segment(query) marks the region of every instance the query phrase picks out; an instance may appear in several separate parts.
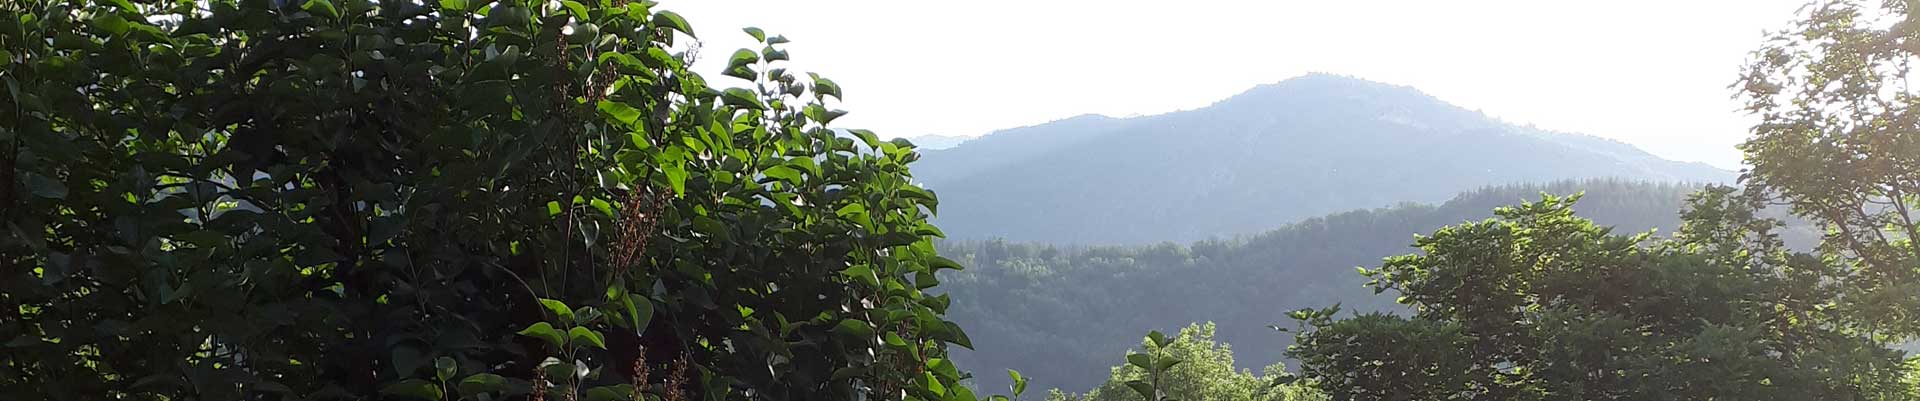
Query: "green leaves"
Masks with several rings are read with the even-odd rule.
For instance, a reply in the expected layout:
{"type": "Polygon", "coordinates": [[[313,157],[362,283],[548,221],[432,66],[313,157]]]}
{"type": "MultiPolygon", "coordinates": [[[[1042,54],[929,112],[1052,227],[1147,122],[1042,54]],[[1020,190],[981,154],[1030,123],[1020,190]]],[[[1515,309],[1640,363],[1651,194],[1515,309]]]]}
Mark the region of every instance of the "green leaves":
{"type": "Polygon", "coordinates": [[[823,78],[815,74],[809,73],[813,81],[814,92],[819,96],[831,96],[838,100],[842,96],[840,87],[835,83],[829,79],[823,78]]]}
{"type": "Polygon", "coordinates": [[[386,394],[432,401],[438,401],[444,398],[443,391],[438,385],[428,381],[419,379],[408,379],[390,384],[382,388],[381,393],[386,394]]]}
{"type": "Polygon", "coordinates": [[[660,11],[654,14],[652,22],[655,25],[664,27],[679,31],[691,37],[696,37],[686,20],[681,16],[670,11],[660,11]]]}
{"type": "Polygon", "coordinates": [[[566,304],[558,300],[544,298],[539,300],[540,304],[560,322],[571,324],[574,323],[576,318],[573,310],[566,304]]]}
{"type": "Polygon", "coordinates": [[[749,90],[741,88],[729,88],[721,92],[721,98],[726,105],[745,109],[756,110],[764,110],[768,107],[761,102],[757,95],[749,90]]]}
{"type": "Polygon", "coordinates": [[[912,178],[898,152],[840,146],[825,125],[845,111],[825,109],[785,67],[784,38],[746,29],[760,43],[732,54],[741,88],[719,89],[690,68],[692,31],[685,19],[650,2],[538,2],[310,0],[259,3],[102,1],[9,3],[0,9],[0,64],[10,65],[0,84],[10,107],[0,108],[0,141],[19,157],[0,235],[0,271],[0,293],[7,304],[5,353],[18,356],[0,382],[0,400],[45,398],[27,389],[122,389],[135,399],[242,399],[284,395],[318,399],[517,400],[536,387],[595,400],[624,400],[642,389],[617,386],[637,344],[677,344],[688,360],[651,360],[657,372],[690,371],[689,383],[796,399],[843,399],[855,395],[814,369],[892,380],[929,401],[973,401],[945,347],[968,342],[928,291],[935,278],[925,234],[937,232],[922,214],[900,211],[931,199],[899,200],[897,187],[912,178]],[[927,372],[864,370],[876,357],[923,361],[927,372]],[[192,361],[138,368],[82,361],[192,361]],[[801,338],[848,346],[795,345],[801,338]],[[127,347],[156,340],[181,346],[127,347]],[[745,370],[736,361],[767,361],[745,370]],[[859,265],[862,274],[832,274],[859,265]]]}
{"type": "Polygon", "coordinates": [[[458,367],[456,362],[452,359],[447,357],[440,357],[435,359],[435,367],[436,379],[443,382],[447,381],[454,376],[457,372],[458,367]]]}
{"type": "Polygon", "coordinates": [[[1008,369],[1007,372],[1013,384],[1011,385],[1010,389],[1013,396],[1016,397],[1024,393],[1028,383],[1028,381],[1018,370],[1008,369]]]}
{"type": "Polygon", "coordinates": [[[1140,380],[1131,380],[1124,383],[1126,387],[1132,390],[1143,399],[1152,400],[1158,400],[1156,389],[1148,382],[1140,380]]]}
{"type": "Polygon", "coordinates": [[[518,332],[519,335],[538,338],[545,341],[550,345],[556,347],[560,347],[566,345],[566,336],[547,322],[537,322],[518,332]]]}
{"type": "Polygon", "coordinates": [[[632,125],[636,123],[641,116],[641,111],[635,108],[625,104],[608,100],[603,100],[598,102],[596,108],[602,115],[613,119],[624,125],[632,125]]]}
{"type": "Polygon", "coordinates": [[[836,326],[835,331],[844,335],[857,338],[868,339],[873,337],[874,332],[871,326],[864,321],[853,319],[846,319],[840,321],[836,326]]]}
{"type": "Polygon", "coordinates": [[[606,349],[604,337],[601,333],[582,327],[573,327],[569,332],[569,338],[575,343],[589,345],[602,349],[606,349]]]}
{"type": "Polygon", "coordinates": [[[1156,330],[1150,332],[1147,338],[1153,343],[1156,348],[1164,348],[1168,346],[1172,343],[1172,339],[1170,339],[1160,332],[1156,330]]]}
{"type": "Polygon", "coordinates": [[[465,378],[460,381],[458,385],[459,392],[463,394],[476,394],[492,392],[500,392],[508,389],[508,382],[506,378],[497,374],[487,373],[480,373],[465,378]]]}
{"type": "Polygon", "coordinates": [[[120,35],[126,33],[130,28],[129,22],[123,17],[117,14],[101,14],[94,17],[91,21],[91,26],[102,30],[112,35],[120,35]]]}
{"type": "Polygon", "coordinates": [[[654,311],[654,305],[652,301],[638,294],[630,294],[620,299],[623,309],[627,314],[627,323],[638,333],[644,332],[647,326],[651,322],[654,311]]]}
{"type": "Polygon", "coordinates": [[[302,4],[301,9],[316,15],[321,15],[330,18],[338,18],[340,13],[330,0],[303,0],[305,4],[302,4]]]}
{"type": "Polygon", "coordinates": [[[751,68],[752,65],[760,61],[759,55],[750,50],[744,49],[738,49],[729,59],[728,67],[724,70],[723,74],[729,76],[747,80],[752,80],[756,78],[755,72],[751,68]]]}

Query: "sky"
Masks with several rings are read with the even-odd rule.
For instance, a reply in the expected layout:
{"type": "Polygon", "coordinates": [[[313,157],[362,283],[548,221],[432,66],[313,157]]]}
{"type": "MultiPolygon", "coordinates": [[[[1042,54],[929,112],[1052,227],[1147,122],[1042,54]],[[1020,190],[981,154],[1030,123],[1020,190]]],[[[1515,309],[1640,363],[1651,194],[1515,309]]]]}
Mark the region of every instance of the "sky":
{"type": "Polygon", "coordinates": [[[1412,87],[1449,102],[1514,123],[1618,139],[1666,158],[1738,169],[1740,156],[1736,148],[1754,119],[1741,112],[1729,86],[1769,31],[1786,28],[1805,0],[1567,1],[1519,0],[1426,1],[1166,0],[1001,0],[945,1],[893,0],[662,0],[659,7],[685,15],[703,44],[701,70],[715,86],[744,86],[746,82],[718,75],[730,51],[753,44],[739,28],[753,26],[790,39],[791,69],[816,72],[841,84],[846,96],[838,106],[851,112],[835,126],[872,129],[885,136],[952,135],[973,136],[1090,113],[1117,116],[1150,115],[1202,107],[1251,88],[1312,72],[1333,73],[1412,87]]]}

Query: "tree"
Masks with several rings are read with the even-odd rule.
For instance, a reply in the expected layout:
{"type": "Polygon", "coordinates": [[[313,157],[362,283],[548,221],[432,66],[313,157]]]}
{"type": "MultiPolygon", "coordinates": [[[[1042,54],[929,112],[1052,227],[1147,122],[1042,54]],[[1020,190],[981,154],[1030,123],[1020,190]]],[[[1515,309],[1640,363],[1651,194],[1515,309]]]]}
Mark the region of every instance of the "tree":
{"type": "Polygon", "coordinates": [[[1231,346],[1214,340],[1215,324],[1207,323],[1189,325],[1172,338],[1154,332],[1140,342],[1143,352],[1128,354],[1126,363],[1112,367],[1110,378],[1103,384],[1083,395],[1053,391],[1048,400],[1117,401],[1137,401],[1145,399],[1144,394],[1157,392],[1163,399],[1186,401],[1230,401],[1251,400],[1298,401],[1318,399],[1317,395],[1291,383],[1283,365],[1276,364],[1265,369],[1262,376],[1246,370],[1236,370],[1231,346]]]}
{"type": "Polygon", "coordinates": [[[1910,395],[1901,383],[1905,370],[1903,355],[1875,338],[1834,324],[1837,316],[1828,310],[1833,294],[1816,262],[1763,248],[1740,246],[1747,226],[1726,223],[1752,220],[1752,209],[1714,209],[1733,190],[1720,187],[1696,198],[1689,225],[1678,239],[1656,240],[1648,233],[1620,236],[1571,212],[1577,197],[1551,197],[1496,211],[1499,218],[1447,227],[1416,240],[1417,254],[1388,258],[1379,269],[1362,269],[1377,290],[1395,292],[1416,311],[1408,318],[1375,314],[1334,320],[1330,310],[1296,312],[1306,331],[1289,352],[1303,363],[1302,373],[1337,400],[1449,399],[1454,400],[1635,399],[1707,400],[1810,399],[1904,399],[1910,395]]]}
{"type": "Polygon", "coordinates": [[[932,193],[909,184],[913,145],[859,130],[844,138],[828,128],[841,89],[826,77],[800,78],[783,67],[786,38],[747,28],[762,49],[733,52],[725,74],[748,85],[718,90],[687,69],[699,49],[687,20],[644,0],[447,0],[420,2],[353,0],[22,0],[0,4],[0,77],[7,89],[0,121],[0,399],[666,399],[974,399],[946,352],[947,344],[969,345],[964,332],[943,317],[950,298],[924,293],[955,263],[934,254],[928,217],[938,204],[932,193]]]}
{"type": "Polygon", "coordinates": [[[1828,229],[1821,253],[1834,259],[1851,289],[1841,302],[1868,332],[1913,340],[1920,331],[1920,215],[1920,109],[1916,109],[1916,88],[1908,81],[1920,48],[1920,21],[1912,2],[1886,1],[1872,7],[1855,0],[1821,0],[1803,9],[1802,19],[1772,37],[1753,56],[1735,87],[1749,112],[1761,119],[1741,148],[1751,168],[1745,175],[1746,195],[1755,204],[1784,204],[1796,214],[1828,229]]]}

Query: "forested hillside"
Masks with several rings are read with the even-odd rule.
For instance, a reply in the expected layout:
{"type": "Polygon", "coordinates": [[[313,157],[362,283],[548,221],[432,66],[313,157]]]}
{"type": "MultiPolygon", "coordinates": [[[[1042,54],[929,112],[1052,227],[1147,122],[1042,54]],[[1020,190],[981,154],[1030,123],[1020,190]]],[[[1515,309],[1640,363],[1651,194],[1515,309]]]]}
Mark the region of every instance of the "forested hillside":
{"type": "Polygon", "coordinates": [[[1513,125],[1442,101],[1410,88],[1327,74],[1313,74],[1255,88],[1202,109],[1123,119],[1089,115],[995,133],[945,150],[928,151],[915,170],[915,178],[940,193],[944,202],[936,221],[954,238],[1097,244],[1147,244],[1162,241],[1189,241],[1254,233],[1310,217],[1360,208],[1386,207],[1402,202],[1441,202],[1463,190],[1492,185],[1572,179],[1608,178],[1676,182],[1731,182],[1734,173],[1699,164],[1663,160],[1627,144],[1585,135],[1551,132],[1513,125]]]}
{"type": "MultiPolygon", "coordinates": [[[[957,352],[955,359],[986,373],[1012,367],[1030,374],[1036,387],[1083,391],[1100,384],[1119,352],[1139,341],[1139,334],[1151,329],[1172,330],[1193,322],[1217,322],[1219,339],[1237,346],[1240,367],[1256,370],[1278,361],[1291,338],[1266,326],[1289,323],[1287,311],[1341,303],[1351,310],[1397,310],[1392,296],[1377,296],[1361,287],[1366,279],[1355,273],[1355,267],[1376,265],[1384,256],[1408,253],[1415,233],[1430,232],[1442,226],[1490,217],[1494,208],[1538,198],[1542,192],[1557,194],[1587,193],[1576,207],[1582,214],[1624,232],[1675,228],[1685,198],[1698,186],[1599,180],[1491,187],[1466,193],[1440,205],[1404,204],[1388,208],[1353,211],[1314,218],[1256,235],[1233,239],[1137,246],[1068,246],[1000,241],[947,241],[940,244],[940,253],[970,268],[943,278],[943,286],[955,300],[951,316],[968,329],[976,350],[957,352]]],[[[976,379],[982,389],[1005,388],[1004,377],[988,375],[976,379]]]]}

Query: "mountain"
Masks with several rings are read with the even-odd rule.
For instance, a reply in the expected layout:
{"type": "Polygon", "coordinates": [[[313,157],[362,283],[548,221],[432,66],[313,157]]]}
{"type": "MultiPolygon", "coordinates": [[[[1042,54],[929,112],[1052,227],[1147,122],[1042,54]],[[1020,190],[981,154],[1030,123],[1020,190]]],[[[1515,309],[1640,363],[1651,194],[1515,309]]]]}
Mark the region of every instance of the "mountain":
{"type": "Polygon", "coordinates": [[[906,137],[921,150],[936,150],[952,148],[974,138],[965,136],[929,135],[906,137]]]}
{"type": "MultiPolygon", "coordinates": [[[[1355,272],[1354,266],[1378,266],[1383,257],[1411,253],[1412,236],[1452,224],[1492,217],[1492,209],[1538,198],[1542,192],[1558,194],[1586,193],[1574,208],[1580,215],[1616,228],[1616,232],[1639,232],[1659,227],[1664,234],[1676,230],[1685,198],[1700,187],[1680,184],[1593,180],[1493,187],[1464,193],[1439,205],[1404,204],[1386,208],[1352,211],[1307,219],[1275,230],[1230,240],[1207,240],[1188,245],[1064,246],[996,240],[942,242],[939,252],[969,268],[943,275],[940,287],[955,300],[948,316],[967,330],[975,351],[956,351],[955,361],[980,374],[973,385],[981,390],[1005,389],[1004,369],[1017,369],[1033,380],[1032,389],[1058,388],[1084,392],[1106,379],[1110,367],[1149,330],[1175,330],[1192,322],[1217,322],[1219,339],[1234,345],[1240,368],[1256,370],[1280,360],[1292,338],[1267,326],[1294,327],[1286,311],[1342,304],[1347,311],[1401,311],[1390,293],[1377,295],[1362,286],[1365,279],[1355,272]]],[[[1782,234],[1790,243],[1809,244],[1819,231],[1801,226],[1782,234]]]]}
{"type": "Polygon", "coordinates": [[[1387,206],[1402,202],[1439,202],[1464,189],[1501,184],[1587,178],[1614,178],[1668,182],[1731,182],[1735,173],[1701,164],[1663,160],[1629,145],[1596,137],[1517,126],[1449,104],[1410,88],[1327,74],[1312,74],[1258,87],[1200,109],[1125,119],[1088,115],[992,133],[948,149],[926,151],[913,170],[918,181],[939,193],[943,204],[936,222],[952,237],[1092,244],[1130,244],[1192,240],[1257,232],[1317,215],[1358,208],[1387,206]]]}

